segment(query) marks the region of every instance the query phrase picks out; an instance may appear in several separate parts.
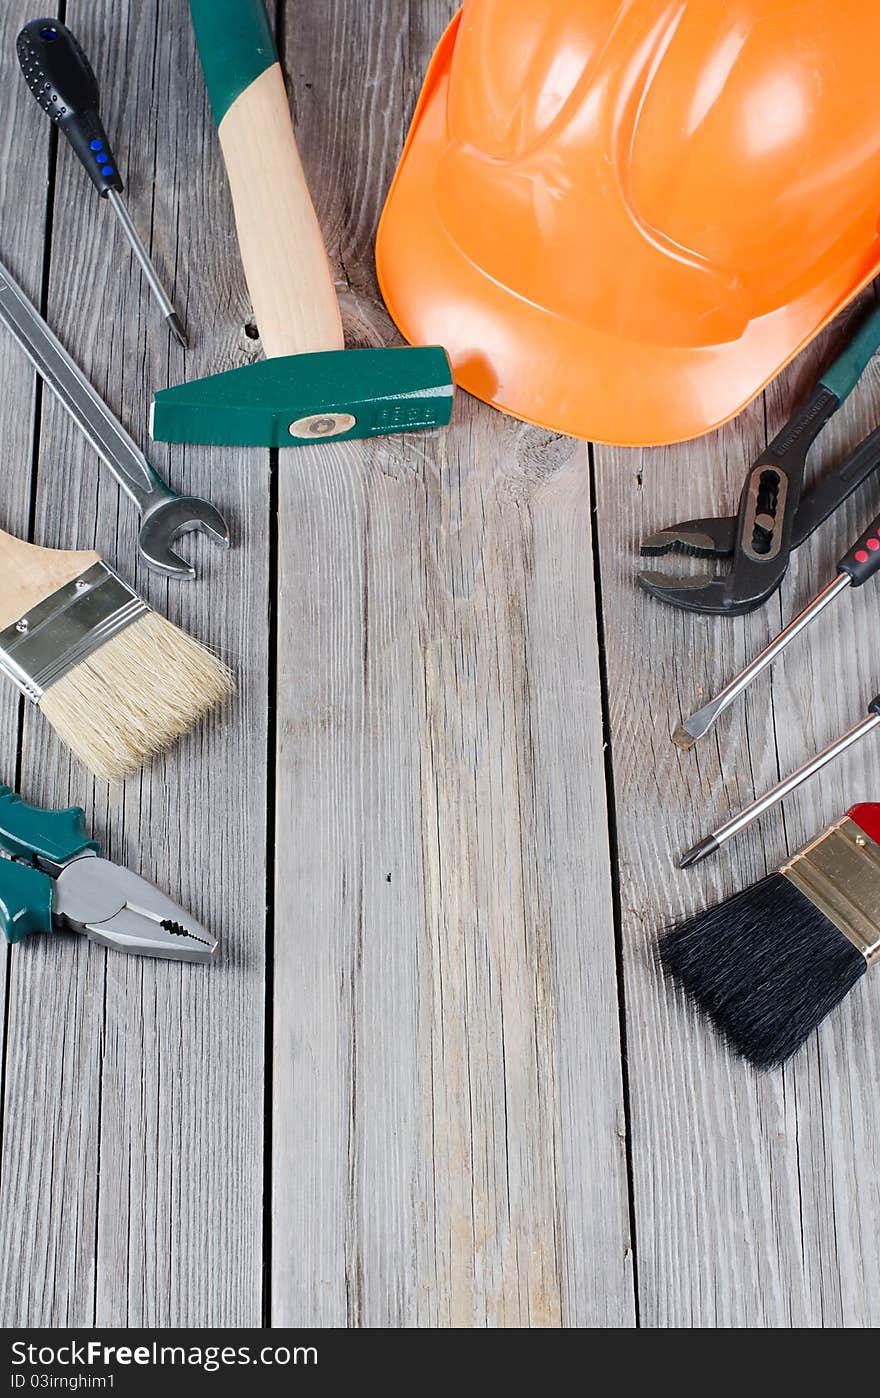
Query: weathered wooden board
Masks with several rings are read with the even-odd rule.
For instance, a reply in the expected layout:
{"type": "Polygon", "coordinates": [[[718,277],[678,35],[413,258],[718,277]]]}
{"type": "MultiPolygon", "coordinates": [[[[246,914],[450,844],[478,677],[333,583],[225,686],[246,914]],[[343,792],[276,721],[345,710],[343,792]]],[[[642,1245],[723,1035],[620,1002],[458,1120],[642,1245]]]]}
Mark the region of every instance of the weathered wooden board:
{"type": "MultiPolygon", "coordinates": [[[[439,437],[300,452],[280,470],[277,906],[285,908],[275,950],[272,1300],[273,1323],[371,1326],[631,1324],[633,1301],[586,451],[461,401],[454,429],[439,437]]],[[[389,332],[373,308],[372,235],[419,76],[453,5],[423,5],[412,28],[407,5],[337,3],[316,22],[305,6],[289,6],[285,43],[304,158],[340,276],[356,293],[345,301],[353,339],[389,332]]]]}
{"type": "MultiPolygon", "coordinates": [[[[66,939],[16,948],[12,961],[6,1081],[1,1256],[7,1321],[32,1324],[257,1324],[261,1317],[267,692],[268,456],[263,453],[153,450],[154,463],[176,485],[213,499],[234,520],[237,552],[226,556],[202,541],[184,544],[200,568],[199,582],[167,585],[136,567],[136,514],[53,400],[45,404],[39,450],[36,532],[42,543],[99,547],[162,611],[229,657],[240,676],[239,702],[141,777],[108,792],[72,765],[37,714],[27,718],[23,788],[38,800],[81,803],[112,854],[144,871],[217,930],[223,942],[223,963],[207,969],[131,959],[66,939]]],[[[100,67],[107,120],[129,182],[128,203],[189,323],[195,348],[189,355],[173,349],[109,209],[96,200],[66,144],[60,151],[54,191],[48,317],[107,400],[145,441],[149,394],[158,385],[227,367],[255,352],[243,329],[248,313],[214,136],[185,8],[167,0],[125,8],[70,0],[65,17],[100,67]]],[[[29,12],[2,18],[2,88],[21,108],[14,135],[9,124],[3,145],[42,149],[47,126],[18,74],[12,38],[29,12]]],[[[47,194],[15,149],[18,183],[8,180],[3,223],[16,229],[12,252],[31,241],[39,272],[39,221],[47,194]]]]}
{"type": "MultiPolygon", "coordinates": [[[[721,721],[714,734],[689,754],[677,752],[668,737],[678,721],[723,684],[831,577],[837,559],[877,506],[880,493],[872,483],[797,554],[779,597],[745,620],[697,618],[667,609],[633,586],[638,539],[668,522],[735,506],[745,467],[814,381],[842,332],[838,327],[793,366],[766,397],[723,432],[686,448],[638,453],[597,449],[597,497],[619,847],[641,1323],[656,1326],[836,1326],[873,1324],[878,1300],[878,1270],[868,1238],[877,1234],[877,1207],[862,1183],[877,1169],[880,1146],[873,1086],[880,987],[867,982],[786,1072],[762,1077],[733,1058],[659,977],[652,955],[656,933],[683,914],[749,886],[842,811],[880,786],[880,750],[866,743],[825,773],[710,863],[682,874],[672,867],[678,852],[788,772],[862,715],[880,673],[871,663],[876,602],[869,590],[843,598],[721,721]]],[[[880,397],[874,369],[823,439],[816,460],[828,465],[876,423],[880,397]]],[[[703,564],[672,559],[658,566],[698,571],[703,564]]]]}
{"type": "MultiPolygon", "coordinates": [[[[47,208],[50,142],[47,123],[27,146],[17,137],[20,125],[33,101],[23,83],[7,81],[8,65],[15,64],[14,37],[27,17],[25,4],[9,4],[0,15],[0,68],[7,90],[4,121],[0,127],[0,207],[5,212],[0,225],[0,258],[36,303],[40,300],[43,276],[43,249],[47,208]],[[32,189],[32,198],[23,204],[19,193],[24,186],[32,189]]],[[[33,471],[35,402],[33,376],[24,356],[5,331],[0,330],[0,380],[4,387],[2,421],[4,463],[0,526],[24,538],[29,536],[33,471]]],[[[0,704],[0,740],[4,757],[0,771],[0,783],[15,785],[18,775],[21,706],[12,687],[4,684],[0,704]]],[[[4,1197],[11,1183],[18,1180],[28,1144],[10,1129],[9,1115],[4,1109],[4,1131],[0,1147],[0,1180],[4,1197]]],[[[7,1212],[8,1227],[0,1223],[0,1294],[16,1305],[19,1277],[6,1241],[13,1221],[7,1212]]],[[[3,1006],[0,1016],[5,1041],[11,953],[5,946],[1,949],[3,1006]]],[[[5,1053],[0,1069],[3,1108],[8,1096],[7,1061],[5,1053]]]]}
{"type": "MultiPolygon", "coordinates": [[[[678,875],[673,855],[859,717],[876,684],[873,589],[844,598],[692,755],[677,753],[668,735],[683,713],[732,674],[827,577],[851,534],[880,502],[872,484],[797,555],[779,598],[745,621],[702,620],[665,610],[632,586],[638,537],[661,524],[735,503],[745,466],[810,383],[843,331],[834,329],[757,404],[715,438],[677,450],[631,453],[586,447],[514,423],[463,397],[447,434],[282,454],[155,450],[159,470],[229,511],[239,546],[229,558],[193,542],[200,582],[167,586],[135,566],[136,515],[52,399],[41,404],[21,352],[0,334],[8,472],[0,524],[49,544],[99,547],[162,610],[229,656],[241,676],[239,702],[140,779],[108,793],[72,764],[42,721],[7,692],[0,713],[5,769],[34,800],[82,803],[114,856],[142,869],[220,931],[224,962],[208,971],[107,955],[71,938],[16,948],[4,957],[0,1235],[0,1318],[5,1324],[483,1326],[858,1326],[874,1324],[879,1298],[876,1107],[878,984],[869,978],[786,1073],[759,1077],[733,1059],[655,971],[655,933],[683,913],[753,882],[848,805],[880,790],[880,748],[868,740],[710,865],[678,875]]],[[[193,330],[188,356],[171,347],[121,237],[64,145],[54,166],[49,130],[18,75],[13,36],[32,12],[16,0],[0,15],[0,79],[7,115],[0,138],[0,256],[34,297],[102,392],[143,440],[150,390],[258,355],[219,155],[184,3],[68,0],[65,16],[97,60],[132,211],[193,330]]],[[[387,342],[394,333],[378,302],[371,251],[376,222],[429,56],[454,0],[334,0],[334,4],[274,3],[303,153],[354,344],[387,342]]],[[[880,377],[876,369],[822,442],[827,462],[877,421],[880,377]]]]}

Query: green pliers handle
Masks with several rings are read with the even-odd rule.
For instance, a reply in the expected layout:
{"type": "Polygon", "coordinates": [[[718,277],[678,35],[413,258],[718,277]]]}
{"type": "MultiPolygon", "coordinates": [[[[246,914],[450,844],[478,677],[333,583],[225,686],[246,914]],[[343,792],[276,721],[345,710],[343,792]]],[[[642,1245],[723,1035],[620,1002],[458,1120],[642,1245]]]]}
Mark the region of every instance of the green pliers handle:
{"type": "Polygon", "coordinates": [[[0,848],[13,858],[0,860],[0,925],[8,942],[16,942],[35,932],[52,932],[53,879],[36,865],[38,860],[60,865],[86,850],[99,851],[99,844],[87,836],[84,813],[81,808],[48,811],[28,804],[8,787],[0,784],[0,848]]]}

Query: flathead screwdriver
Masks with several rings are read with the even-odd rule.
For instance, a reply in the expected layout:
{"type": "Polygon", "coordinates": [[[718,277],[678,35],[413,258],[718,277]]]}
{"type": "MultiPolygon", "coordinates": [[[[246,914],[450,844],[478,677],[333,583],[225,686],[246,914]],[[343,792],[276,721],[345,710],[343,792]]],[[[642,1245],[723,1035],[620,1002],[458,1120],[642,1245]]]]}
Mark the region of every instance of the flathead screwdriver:
{"type": "Polygon", "coordinates": [[[124,185],[98,110],[100,95],[97,80],[87,57],[73,34],[58,19],[44,18],[31,21],[19,33],[16,44],[19,62],[25,78],[37,102],[66,136],[101,196],[111,204],[169,327],[180,344],[186,348],[187,342],[182,323],[153,265],[148,252],[121,198],[124,185]]]}
{"type": "Polygon", "coordinates": [[[690,748],[713,727],[718,718],[748,686],[757,675],[775,660],[793,639],[797,636],[848,588],[861,586],[880,571],[880,517],[877,517],[838,563],[835,577],[813,600],[745,669],[708,703],[679,724],[673,735],[674,744],[685,750],[690,748]]]}

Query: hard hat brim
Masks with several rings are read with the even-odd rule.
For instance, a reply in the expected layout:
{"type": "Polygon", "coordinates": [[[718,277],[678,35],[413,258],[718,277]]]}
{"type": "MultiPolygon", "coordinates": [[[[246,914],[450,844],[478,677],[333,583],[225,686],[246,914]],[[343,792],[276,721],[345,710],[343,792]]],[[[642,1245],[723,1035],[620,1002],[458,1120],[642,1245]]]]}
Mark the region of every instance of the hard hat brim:
{"type": "MultiPolygon", "coordinates": [[[[533,304],[477,266],[444,226],[436,182],[448,140],[446,118],[450,72],[460,13],[448,28],[432,60],[405,147],[380,223],[376,252],[379,283],[390,314],[406,340],[414,344],[443,344],[449,353],[458,385],[496,408],[537,426],[601,443],[634,447],[673,444],[709,433],[737,415],[879,272],[880,247],[867,248],[861,265],[839,265],[796,300],[748,322],[735,342],[699,344],[697,336],[681,348],[640,338],[637,323],[615,335],[533,304]]],[[[589,276],[590,267],[572,268],[572,276],[589,276]]]]}

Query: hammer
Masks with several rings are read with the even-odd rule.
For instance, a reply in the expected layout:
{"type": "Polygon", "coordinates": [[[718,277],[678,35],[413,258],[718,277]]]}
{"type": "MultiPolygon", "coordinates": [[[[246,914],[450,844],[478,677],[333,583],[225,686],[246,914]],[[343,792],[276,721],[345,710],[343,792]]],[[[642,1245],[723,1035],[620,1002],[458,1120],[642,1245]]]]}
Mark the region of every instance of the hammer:
{"type": "Polygon", "coordinates": [[[346,350],[332,274],[296,145],[280,63],[263,0],[189,0],[194,29],[232,193],[240,251],[259,332],[269,359],[156,393],[150,428],[155,441],[270,447],[303,445],[325,439],[344,440],[444,426],[451,417],[454,390],[449,358],[441,347],[346,350]]]}

